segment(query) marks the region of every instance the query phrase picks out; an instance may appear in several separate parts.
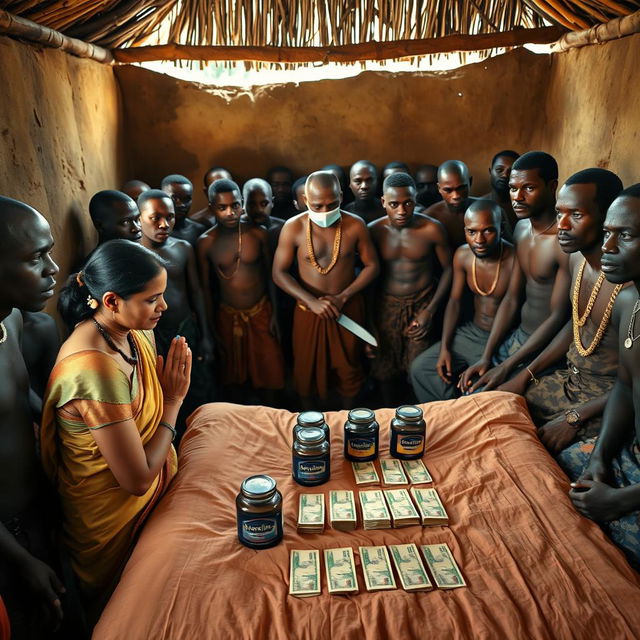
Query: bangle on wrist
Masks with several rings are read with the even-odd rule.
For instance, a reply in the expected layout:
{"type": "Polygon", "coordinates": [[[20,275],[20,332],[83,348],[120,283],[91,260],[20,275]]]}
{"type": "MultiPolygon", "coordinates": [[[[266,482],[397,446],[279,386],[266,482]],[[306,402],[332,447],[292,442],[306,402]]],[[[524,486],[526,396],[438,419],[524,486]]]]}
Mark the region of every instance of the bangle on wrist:
{"type": "Polygon", "coordinates": [[[527,372],[530,374],[531,378],[530,377],[530,382],[532,382],[537,385],[540,382],[538,378],[536,378],[536,377],[529,367],[526,367],[527,372]]]}
{"type": "Polygon", "coordinates": [[[160,421],[158,426],[162,426],[166,428],[171,431],[172,435],[172,440],[171,438],[172,443],[175,440],[177,433],[176,429],[170,424],[168,422],[164,421],[160,421]]]}

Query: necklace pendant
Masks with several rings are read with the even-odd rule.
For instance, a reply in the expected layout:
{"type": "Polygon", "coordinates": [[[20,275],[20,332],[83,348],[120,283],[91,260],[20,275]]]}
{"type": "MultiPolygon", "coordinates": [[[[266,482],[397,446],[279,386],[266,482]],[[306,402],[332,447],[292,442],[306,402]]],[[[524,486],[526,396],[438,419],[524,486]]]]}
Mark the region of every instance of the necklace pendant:
{"type": "Polygon", "coordinates": [[[624,347],[627,349],[631,349],[633,345],[633,340],[629,337],[627,337],[624,342],[624,347]]]}

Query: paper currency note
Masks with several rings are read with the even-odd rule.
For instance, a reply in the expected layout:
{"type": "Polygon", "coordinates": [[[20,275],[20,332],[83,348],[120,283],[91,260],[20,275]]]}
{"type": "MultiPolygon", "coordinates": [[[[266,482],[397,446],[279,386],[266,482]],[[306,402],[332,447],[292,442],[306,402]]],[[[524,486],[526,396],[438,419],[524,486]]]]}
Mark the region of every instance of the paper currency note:
{"type": "Polygon", "coordinates": [[[291,550],[290,559],[290,580],[289,593],[294,596],[301,597],[319,595],[321,591],[320,582],[320,558],[318,550],[291,550]]]}
{"type": "Polygon", "coordinates": [[[345,520],[350,521],[356,519],[356,512],[353,491],[347,490],[336,490],[330,492],[329,498],[330,500],[330,519],[332,522],[338,520],[345,520]]]}
{"type": "Polygon", "coordinates": [[[325,567],[329,593],[354,593],[359,590],[352,548],[337,548],[324,550],[325,567]]]}
{"type": "Polygon", "coordinates": [[[393,490],[385,490],[384,493],[389,509],[394,520],[400,519],[413,518],[418,521],[420,517],[406,489],[397,489],[393,490]]]}
{"type": "Polygon", "coordinates": [[[421,546],[422,551],[437,586],[442,589],[447,589],[467,586],[459,569],[447,544],[442,542],[441,544],[425,545],[421,546]]]}
{"type": "Polygon", "coordinates": [[[389,549],[403,587],[406,591],[425,590],[433,588],[420,557],[416,544],[404,544],[402,545],[389,545],[389,549]]]}
{"type": "Polygon", "coordinates": [[[415,460],[403,460],[402,465],[408,477],[411,484],[424,484],[433,482],[431,475],[421,459],[417,459],[415,460]]]}
{"type": "Polygon", "coordinates": [[[386,485],[409,484],[407,478],[403,470],[400,460],[392,459],[380,459],[380,463],[383,479],[383,483],[386,485]]]}
{"type": "Polygon", "coordinates": [[[381,490],[370,490],[368,491],[361,491],[359,495],[363,514],[363,520],[372,520],[389,519],[390,517],[383,494],[381,490]]]}
{"type": "Polygon", "coordinates": [[[365,584],[368,591],[392,589],[397,588],[393,574],[387,550],[385,546],[359,547],[361,562],[365,579],[365,584]]]}
{"type": "Polygon", "coordinates": [[[323,494],[300,494],[299,507],[298,524],[320,524],[324,523],[324,498],[323,494]]]}
{"type": "Polygon", "coordinates": [[[379,483],[379,477],[373,462],[353,462],[352,466],[356,483],[357,485],[366,484],[374,484],[379,483]]]}

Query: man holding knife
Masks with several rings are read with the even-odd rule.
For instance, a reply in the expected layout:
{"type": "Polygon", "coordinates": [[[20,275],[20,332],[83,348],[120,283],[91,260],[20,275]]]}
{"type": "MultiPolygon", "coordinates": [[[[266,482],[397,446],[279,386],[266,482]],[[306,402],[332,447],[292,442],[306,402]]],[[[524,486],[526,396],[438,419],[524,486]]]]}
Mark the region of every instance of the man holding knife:
{"type": "Polygon", "coordinates": [[[306,181],[304,199],[308,210],[288,220],[282,230],[273,263],[273,281],[297,301],[293,326],[294,385],[304,408],[310,408],[315,395],[325,400],[334,391],[340,396],[342,409],[351,408],[364,380],[361,358],[362,339],[371,340],[371,336],[359,325],[365,318],[364,301],[361,292],[376,278],[379,268],[377,256],[367,229],[361,218],[341,210],[342,191],[335,174],[320,171],[311,174],[306,181]],[[297,258],[299,281],[288,272],[297,258]],[[358,256],[363,266],[356,275],[356,264],[358,256]]]}

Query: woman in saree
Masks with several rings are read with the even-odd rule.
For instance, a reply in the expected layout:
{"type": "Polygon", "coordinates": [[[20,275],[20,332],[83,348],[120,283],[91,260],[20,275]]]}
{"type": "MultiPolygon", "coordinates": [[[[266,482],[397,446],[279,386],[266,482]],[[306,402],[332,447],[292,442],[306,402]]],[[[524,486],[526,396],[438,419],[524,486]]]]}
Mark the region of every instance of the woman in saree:
{"type": "Polygon", "coordinates": [[[60,294],[59,309],[64,320],[75,329],[61,348],[45,393],[41,435],[41,453],[45,470],[59,493],[63,513],[61,535],[90,621],[94,621],[116,583],[142,523],[164,492],[178,468],[173,442],[175,421],[190,382],[191,352],[183,337],[173,339],[165,362],[156,356],[152,330],[167,307],[163,297],[167,276],[162,260],[154,253],[128,240],[114,240],[98,246],[81,272],[71,278],[60,294]]]}

